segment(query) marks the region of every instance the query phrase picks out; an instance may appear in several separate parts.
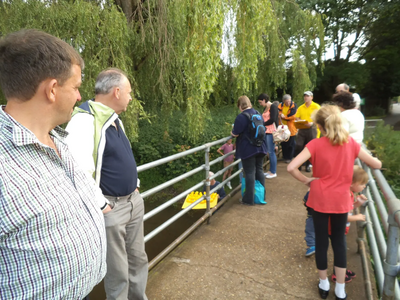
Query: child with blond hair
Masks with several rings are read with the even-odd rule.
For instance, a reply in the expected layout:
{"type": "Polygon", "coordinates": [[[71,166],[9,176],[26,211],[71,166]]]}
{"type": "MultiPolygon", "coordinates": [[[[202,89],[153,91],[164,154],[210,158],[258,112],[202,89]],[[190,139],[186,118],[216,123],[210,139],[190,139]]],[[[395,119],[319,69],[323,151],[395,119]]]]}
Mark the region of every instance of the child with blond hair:
{"type": "Polygon", "coordinates": [[[329,243],[329,237],[328,224],[331,223],[331,240],[334,253],[334,262],[336,278],[335,294],[337,299],[347,299],[345,288],[345,279],[347,262],[345,233],[348,213],[353,207],[349,191],[352,181],[354,160],[358,157],[372,168],[381,168],[381,162],[370,155],[351,137],[342,125],[342,119],[339,108],[334,105],[323,105],[313,116],[313,120],[317,125],[323,137],[310,141],[303,150],[287,167],[288,172],[296,179],[310,187],[310,191],[307,204],[312,210],[315,233],[315,255],[319,278],[318,290],[321,298],[326,299],[329,293],[330,285],[327,275],[327,254],[329,243]],[[313,177],[306,177],[297,169],[309,159],[313,166],[313,177]]]}

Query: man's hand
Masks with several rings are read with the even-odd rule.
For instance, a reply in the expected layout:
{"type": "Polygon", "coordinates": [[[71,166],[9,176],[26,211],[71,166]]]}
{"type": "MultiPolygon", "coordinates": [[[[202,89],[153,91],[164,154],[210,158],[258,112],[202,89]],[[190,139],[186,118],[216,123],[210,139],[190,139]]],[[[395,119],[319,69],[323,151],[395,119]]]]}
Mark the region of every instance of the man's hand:
{"type": "Polygon", "coordinates": [[[281,114],[281,118],[284,119],[287,117],[283,114],[281,114]]]}
{"type": "Polygon", "coordinates": [[[111,211],[112,209],[112,207],[108,204],[106,208],[102,211],[103,213],[104,214],[105,214],[111,211]]]}

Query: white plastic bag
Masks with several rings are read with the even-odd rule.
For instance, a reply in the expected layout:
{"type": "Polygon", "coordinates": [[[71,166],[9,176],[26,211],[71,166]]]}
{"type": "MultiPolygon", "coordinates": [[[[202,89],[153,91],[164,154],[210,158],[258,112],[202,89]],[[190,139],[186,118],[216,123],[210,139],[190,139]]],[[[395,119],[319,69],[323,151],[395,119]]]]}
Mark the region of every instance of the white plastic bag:
{"type": "Polygon", "coordinates": [[[285,142],[289,140],[291,134],[289,129],[287,125],[279,125],[273,133],[274,142],[277,143],[285,142]]]}

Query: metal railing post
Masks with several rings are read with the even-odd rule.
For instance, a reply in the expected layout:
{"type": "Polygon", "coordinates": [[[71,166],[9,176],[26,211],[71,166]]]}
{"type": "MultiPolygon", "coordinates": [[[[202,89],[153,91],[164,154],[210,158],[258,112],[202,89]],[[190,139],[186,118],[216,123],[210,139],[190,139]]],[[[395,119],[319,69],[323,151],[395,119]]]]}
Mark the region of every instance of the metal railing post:
{"type": "Polygon", "coordinates": [[[399,237],[399,226],[395,220],[395,216],[396,212],[390,215],[388,221],[389,226],[387,244],[387,249],[386,260],[383,261],[383,267],[385,275],[384,278],[384,282],[382,298],[384,300],[391,300],[395,299],[395,290],[396,278],[399,270],[398,259],[399,237]]]}
{"type": "MultiPolygon", "coordinates": [[[[209,156],[210,148],[208,144],[206,145],[205,154],[205,166],[206,178],[205,182],[206,188],[206,198],[205,196],[206,202],[206,210],[205,214],[209,214],[210,210],[210,177],[209,173],[210,169],[210,161],[209,156]]],[[[211,214],[207,219],[207,224],[211,224],[210,223],[211,214]]]]}

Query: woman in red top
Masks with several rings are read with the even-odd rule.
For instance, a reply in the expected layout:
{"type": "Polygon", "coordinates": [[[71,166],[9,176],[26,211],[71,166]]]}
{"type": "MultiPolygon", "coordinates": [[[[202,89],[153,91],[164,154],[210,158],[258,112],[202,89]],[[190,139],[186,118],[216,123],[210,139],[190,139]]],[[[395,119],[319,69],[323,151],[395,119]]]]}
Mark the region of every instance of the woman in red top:
{"type": "Polygon", "coordinates": [[[339,108],[333,105],[325,105],[312,117],[324,137],[315,139],[308,143],[304,149],[288,166],[287,170],[295,178],[311,188],[307,205],[311,208],[314,222],[316,243],[316,263],[320,278],[318,287],[321,298],[326,299],[329,293],[330,285],[327,276],[327,252],[329,244],[328,229],[329,218],[331,221],[332,233],[331,238],[334,255],[335,272],[337,278],[335,290],[336,299],[346,299],[345,287],[346,257],[346,246],[345,231],[348,213],[352,208],[349,190],[352,182],[354,160],[358,157],[372,168],[381,168],[381,162],[371,156],[361,148],[359,144],[352,139],[342,125],[342,120],[339,108]],[[313,177],[309,178],[302,174],[298,169],[309,158],[313,166],[313,177]]]}

